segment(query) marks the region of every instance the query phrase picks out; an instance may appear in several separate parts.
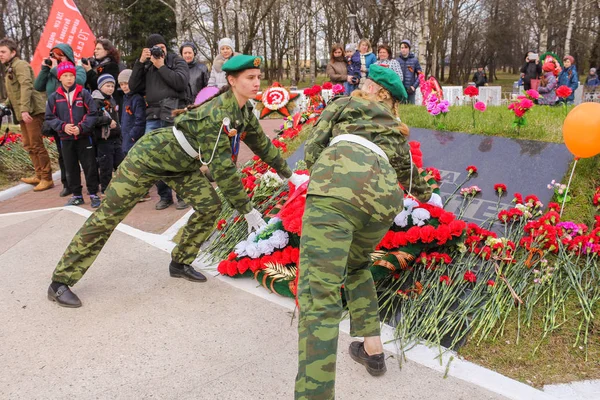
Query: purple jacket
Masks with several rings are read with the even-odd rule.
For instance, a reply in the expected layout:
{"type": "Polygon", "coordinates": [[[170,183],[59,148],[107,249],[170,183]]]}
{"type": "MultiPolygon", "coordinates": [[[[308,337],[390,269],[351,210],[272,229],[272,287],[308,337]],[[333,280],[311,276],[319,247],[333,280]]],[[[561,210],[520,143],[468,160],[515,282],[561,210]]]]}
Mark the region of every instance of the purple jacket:
{"type": "Polygon", "coordinates": [[[541,85],[537,88],[541,96],[538,100],[538,104],[543,105],[554,105],[557,100],[556,89],[558,85],[557,79],[552,72],[546,72],[544,76],[548,83],[545,87],[541,85]]]}

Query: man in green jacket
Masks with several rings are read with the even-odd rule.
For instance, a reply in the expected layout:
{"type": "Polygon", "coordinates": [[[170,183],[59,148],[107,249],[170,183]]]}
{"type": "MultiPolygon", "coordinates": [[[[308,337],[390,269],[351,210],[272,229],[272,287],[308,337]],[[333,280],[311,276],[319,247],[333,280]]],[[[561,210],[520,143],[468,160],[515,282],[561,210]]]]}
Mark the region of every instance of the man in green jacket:
{"type": "MultiPolygon", "coordinates": [[[[82,66],[77,66],[75,60],[73,51],[70,45],[63,43],[59,43],[50,50],[50,56],[44,60],[40,72],[34,82],[34,89],[40,92],[45,92],[48,97],[60,86],[60,82],[57,77],[57,65],[64,61],[69,61],[76,65],[76,83],[84,87],[86,83],[86,72],[82,66]]],[[[63,185],[63,189],[60,193],[61,198],[72,194],[67,183],[66,172],[62,155],[62,148],[59,136],[55,133],[54,137],[59,156],[59,164],[61,172],[61,181],[63,185]]]]}
{"type": "Polygon", "coordinates": [[[23,146],[28,153],[35,170],[35,176],[20,179],[25,183],[35,185],[34,191],[41,191],[49,189],[54,186],[49,155],[44,145],[43,138],[41,131],[45,112],[45,100],[42,94],[34,90],[33,85],[34,74],[30,65],[17,56],[17,46],[15,41],[9,38],[2,38],[0,42],[0,60],[6,67],[5,85],[7,90],[8,102],[14,110],[14,117],[20,123],[23,146]]]}

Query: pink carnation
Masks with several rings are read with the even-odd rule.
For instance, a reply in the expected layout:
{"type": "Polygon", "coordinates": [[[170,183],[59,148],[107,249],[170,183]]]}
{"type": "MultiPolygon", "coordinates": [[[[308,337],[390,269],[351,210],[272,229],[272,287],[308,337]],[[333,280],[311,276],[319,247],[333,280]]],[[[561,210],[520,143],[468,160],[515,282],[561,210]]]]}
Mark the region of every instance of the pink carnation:
{"type": "Polygon", "coordinates": [[[527,96],[531,99],[536,100],[540,97],[539,93],[535,90],[533,89],[531,89],[526,91],[527,96]]]}
{"type": "Polygon", "coordinates": [[[479,111],[484,112],[486,109],[486,104],[480,101],[479,101],[474,104],[474,108],[479,111]]]}

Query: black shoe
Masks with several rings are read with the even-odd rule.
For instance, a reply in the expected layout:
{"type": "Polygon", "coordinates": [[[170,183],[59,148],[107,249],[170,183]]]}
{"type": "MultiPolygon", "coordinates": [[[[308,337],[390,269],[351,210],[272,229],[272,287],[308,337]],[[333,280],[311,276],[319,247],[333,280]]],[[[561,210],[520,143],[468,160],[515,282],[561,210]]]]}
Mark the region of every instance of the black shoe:
{"type": "Polygon", "coordinates": [[[197,271],[190,265],[186,264],[182,264],[172,261],[170,262],[169,268],[169,272],[171,277],[179,278],[183,278],[190,281],[197,282],[204,282],[208,279],[201,273],[197,271]]]}
{"type": "Polygon", "coordinates": [[[64,197],[68,196],[72,194],[72,191],[66,187],[63,187],[62,191],[59,194],[60,197],[64,197]]]}
{"type": "Polygon", "coordinates": [[[181,210],[185,209],[189,207],[184,200],[178,200],[176,207],[177,210],[181,210]]]}
{"type": "Polygon", "coordinates": [[[385,358],[384,353],[377,354],[373,355],[368,355],[364,348],[364,343],[359,341],[355,341],[350,344],[349,349],[349,353],[353,360],[365,366],[368,372],[373,376],[380,376],[384,374],[387,369],[385,363],[385,358]]]}
{"type": "Polygon", "coordinates": [[[173,204],[173,200],[165,199],[161,199],[160,201],[156,203],[155,208],[157,210],[162,210],[167,208],[171,205],[173,204]]]}
{"type": "Polygon", "coordinates": [[[50,301],[57,302],[60,306],[64,307],[73,308],[77,308],[82,306],[81,302],[77,295],[73,293],[67,285],[60,285],[56,291],[50,286],[48,289],[48,298],[50,301]]]}

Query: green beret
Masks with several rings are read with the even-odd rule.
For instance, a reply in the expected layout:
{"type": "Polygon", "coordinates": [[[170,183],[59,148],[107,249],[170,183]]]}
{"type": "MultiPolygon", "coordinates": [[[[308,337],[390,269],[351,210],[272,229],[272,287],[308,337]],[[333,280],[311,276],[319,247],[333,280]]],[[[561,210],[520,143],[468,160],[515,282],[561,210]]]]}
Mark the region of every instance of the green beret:
{"type": "Polygon", "coordinates": [[[408,98],[407,93],[402,81],[397,73],[391,69],[377,64],[372,64],[369,69],[368,79],[373,81],[389,91],[393,97],[400,101],[408,98]]]}
{"type": "Polygon", "coordinates": [[[260,57],[249,55],[240,54],[232,57],[223,64],[222,71],[229,72],[233,72],[240,71],[248,69],[256,68],[260,68],[262,62],[262,58],[260,57]]]}

